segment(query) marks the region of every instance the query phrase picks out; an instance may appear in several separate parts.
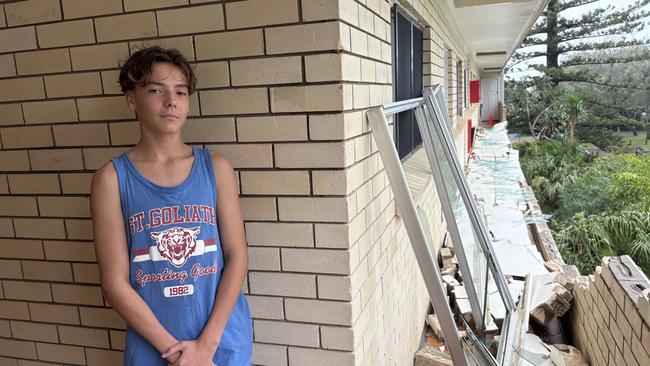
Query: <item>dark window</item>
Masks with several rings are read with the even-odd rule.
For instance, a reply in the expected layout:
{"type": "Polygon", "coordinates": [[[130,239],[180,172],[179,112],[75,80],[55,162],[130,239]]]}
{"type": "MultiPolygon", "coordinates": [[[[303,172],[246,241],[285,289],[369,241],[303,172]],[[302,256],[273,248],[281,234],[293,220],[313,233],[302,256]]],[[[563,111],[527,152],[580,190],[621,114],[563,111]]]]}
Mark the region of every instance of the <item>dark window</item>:
{"type": "Polygon", "coordinates": [[[465,69],[463,74],[464,80],[463,84],[464,98],[464,107],[467,108],[468,108],[468,74],[467,69],[465,69]]]}
{"type": "Polygon", "coordinates": [[[462,117],[463,105],[463,101],[462,97],[463,93],[463,88],[462,65],[462,61],[458,61],[456,65],[456,93],[457,115],[462,117]]]}
{"type": "MultiPolygon", "coordinates": [[[[393,31],[393,39],[394,69],[395,81],[394,85],[395,91],[395,101],[406,100],[422,96],[423,67],[422,62],[423,50],[422,46],[423,38],[423,32],[408,17],[395,7],[393,7],[392,17],[393,31]]],[[[401,159],[410,154],[422,141],[413,110],[409,110],[395,116],[395,144],[401,159]]]]}

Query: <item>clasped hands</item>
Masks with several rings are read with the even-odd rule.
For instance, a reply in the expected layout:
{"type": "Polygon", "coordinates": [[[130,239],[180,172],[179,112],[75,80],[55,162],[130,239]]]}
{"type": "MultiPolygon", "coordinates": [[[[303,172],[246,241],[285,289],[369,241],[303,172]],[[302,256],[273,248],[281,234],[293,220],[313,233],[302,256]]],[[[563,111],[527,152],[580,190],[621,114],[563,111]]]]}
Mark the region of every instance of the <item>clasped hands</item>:
{"type": "Polygon", "coordinates": [[[217,349],[212,347],[206,342],[204,342],[200,339],[189,341],[180,341],[171,347],[161,356],[167,360],[170,366],[218,366],[211,361],[217,349]]]}

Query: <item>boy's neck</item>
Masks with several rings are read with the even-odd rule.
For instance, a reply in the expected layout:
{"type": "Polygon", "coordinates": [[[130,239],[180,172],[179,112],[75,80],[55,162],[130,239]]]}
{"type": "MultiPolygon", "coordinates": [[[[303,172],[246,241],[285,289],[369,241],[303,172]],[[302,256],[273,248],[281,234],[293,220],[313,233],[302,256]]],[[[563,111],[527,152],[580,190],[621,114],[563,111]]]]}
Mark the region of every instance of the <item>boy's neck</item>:
{"type": "Polygon", "coordinates": [[[183,142],[180,134],[176,135],[161,136],[151,137],[144,134],[130,152],[130,156],[138,158],[138,160],[159,161],[169,160],[187,154],[191,149],[191,147],[183,142]]]}

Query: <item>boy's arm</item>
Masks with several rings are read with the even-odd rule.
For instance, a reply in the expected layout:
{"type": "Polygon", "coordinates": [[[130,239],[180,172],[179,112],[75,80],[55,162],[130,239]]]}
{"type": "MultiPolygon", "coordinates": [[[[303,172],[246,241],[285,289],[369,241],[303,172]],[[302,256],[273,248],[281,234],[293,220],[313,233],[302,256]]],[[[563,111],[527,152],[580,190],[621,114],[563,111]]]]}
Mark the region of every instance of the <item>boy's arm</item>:
{"type": "MultiPolygon", "coordinates": [[[[225,327],[242,289],[242,285],[248,270],[248,254],[242,215],[237,190],[237,185],[234,171],[230,163],[224,158],[217,154],[212,154],[213,165],[218,186],[217,191],[217,220],[224,258],[224,269],[222,273],[215,302],[210,316],[199,338],[194,341],[179,343],[168,350],[167,355],[181,350],[182,354],[178,361],[180,365],[189,360],[202,359],[208,355],[212,357],[219,345],[225,327]]],[[[189,364],[193,364],[190,360],[189,364]]]]}
{"type": "Polygon", "coordinates": [[[170,347],[178,342],[160,323],[143,299],[134,291],[129,282],[129,256],[121,207],[117,175],[111,161],[97,171],[93,177],[91,189],[91,207],[95,245],[100,274],[102,291],[106,299],[122,318],[161,353],[167,351],[170,347]]]}

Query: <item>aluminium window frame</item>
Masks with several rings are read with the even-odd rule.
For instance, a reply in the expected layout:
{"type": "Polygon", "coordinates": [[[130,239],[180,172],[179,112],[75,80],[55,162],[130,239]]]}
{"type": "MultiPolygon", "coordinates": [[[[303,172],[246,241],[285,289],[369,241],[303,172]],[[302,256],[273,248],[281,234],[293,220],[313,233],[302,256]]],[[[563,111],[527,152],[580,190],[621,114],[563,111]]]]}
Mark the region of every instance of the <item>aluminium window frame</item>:
{"type": "MultiPolygon", "coordinates": [[[[521,328],[518,314],[492,247],[487,230],[469,188],[456,154],[446,111],[446,100],[442,88],[438,85],[433,88],[425,88],[423,97],[389,104],[369,110],[366,114],[392,189],[409,238],[417,259],[432,304],[438,318],[454,364],[462,366],[469,365],[468,360],[473,360],[471,364],[486,365],[508,365],[512,362],[516,344],[513,340],[516,328],[521,328]],[[441,192],[441,169],[434,151],[430,134],[435,130],[442,142],[443,151],[453,173],[453,177],[467,210],[487,264],[488,271],[496,285],[507,312],[502,327],[501,337],[496,358],[491,355],[483,342],[484,334],[475,335],[470,331],[468,336],[460,340],[436,260],[431,251],[430,239],[424,230],[427,225],[426,216],[419,213],[409,189],[399,156],[389,132],[389,125],[386,117],[409,109],[415,109],[417,122],[422,130],[423,143],[438,192],[441,192]],[[477,359],[477,353],[481,359],[477,359]]],[[[453,230],[453,209],[447,196],[447,202],[441,201],[448,228],[453,230]]],[[[463,252],[462,241],[455,242],[459,265],[467,267],[459,253],[463,252]]],[[[470,271],[461,269],[464,275],[466,288],[472,284],[470,271]]],[[[473,314],[477,302],[476,293],[468,292],[468,297],[474,296],[473,314]]]]}
{"type": "MultiPolygon", "coordinates": [[[[444,157],[452,166],[451,170],[466,208],[467,208],[470,220],[477,236],[487,262],[489,272],[500,294],[506,310],[506,316],[503,321],[502,330],[502,340],[499,344],[496,361],[500,365],[509,364],[512,354],[506,351],[507,346],[512,347],[511,340],[514,336],[517,323],[518,312],[516,311],[515,302],[508,288],[506,281],[491,243],[488,230],[470,188],[462,166],[458,158],[453,140],[453,134],[445,116],[442,106],[446,105],[445,97],[439,85],[425,89],[423,93],[424,102],[428,110],[434,112],[435,120],[423,120],[420,128],[426,130],[427,140],[423,142],[433,170],[442,171],[438,162],[442,157],[437,156],[432,144],[433,141],[429,138],[434,128],[442,143],[444,157]]],[[[441,200],[446,221],[454,220],[453,207],[441,200]]],[[[435,181],[439,192],[444,185],[438,185],[439,181],[435,181]]]]}
{"type": "Polygon", "coordinates": [[[395,196],[396,203],[412,246],[432,304],[441,325],[442,331],[454,364],[458,366],[469,366],[461,344],[456,325],[447,300],[446,289],[443,283],[441,275],[430,249],[431,247],[418,214],[416,206],[409,188],[399,155],[389,131],[389,125],[386,117],[421,106],[423,102],[423,97],[392,103],[368,110],[366,116],[371,126],[372,133],[376,142],[386,173],[395,196]]]}

